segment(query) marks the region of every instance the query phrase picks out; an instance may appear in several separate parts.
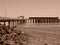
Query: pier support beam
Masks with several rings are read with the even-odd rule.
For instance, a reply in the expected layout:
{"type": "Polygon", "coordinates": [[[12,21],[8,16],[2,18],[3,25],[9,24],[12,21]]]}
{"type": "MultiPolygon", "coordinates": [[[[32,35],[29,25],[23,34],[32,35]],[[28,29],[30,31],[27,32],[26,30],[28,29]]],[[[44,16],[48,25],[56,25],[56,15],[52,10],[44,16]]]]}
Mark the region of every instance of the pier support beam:
{"type": "Polygon", "coordinates": [[[7,22],[4,21],[4,25],[7,25],[5,23],[7,22]]]}
{"type": "Polygon", "coordinates": [[[13,22],[13,28],[14,26],[14,20],[13,22]]]}
{"type": "Polygon", "coordinates": [[[10,29],[10,21],[8,21],[8,26],[10,29]]]}

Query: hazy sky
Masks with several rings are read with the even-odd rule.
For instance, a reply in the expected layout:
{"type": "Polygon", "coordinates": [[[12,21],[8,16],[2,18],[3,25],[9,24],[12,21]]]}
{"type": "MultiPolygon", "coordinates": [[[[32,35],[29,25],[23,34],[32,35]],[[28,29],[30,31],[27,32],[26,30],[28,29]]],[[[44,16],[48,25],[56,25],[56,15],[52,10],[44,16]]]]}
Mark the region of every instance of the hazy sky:
{"type": "Polygon", "coordinates": [[[53,16],[57,16],[60,17],[60,0],[0,0],[0,16],[5,16],[6,15],[8,17],[17,17],[22,15],[26,17],[26,18],[30,16],[51,16],[49,17],[53,16]]]}

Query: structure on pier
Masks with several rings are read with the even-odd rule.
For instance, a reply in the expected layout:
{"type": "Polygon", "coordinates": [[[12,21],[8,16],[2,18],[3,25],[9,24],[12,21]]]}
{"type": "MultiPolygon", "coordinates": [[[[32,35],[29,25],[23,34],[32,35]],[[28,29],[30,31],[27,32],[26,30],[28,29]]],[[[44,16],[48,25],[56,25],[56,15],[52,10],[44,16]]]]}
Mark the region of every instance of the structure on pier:
{"type": "Polygon", "coordinates": [[[29,17],[30,22],[29,20],[29,22],[32,23],[58,23],[59,22],[59,18],[57,17],[29,17]]]}
{"type": "Polygon", "coordinates": [[[16,17],[19,19],[24,19],[24,16],[18,16],[20,17],[16,17]]]}

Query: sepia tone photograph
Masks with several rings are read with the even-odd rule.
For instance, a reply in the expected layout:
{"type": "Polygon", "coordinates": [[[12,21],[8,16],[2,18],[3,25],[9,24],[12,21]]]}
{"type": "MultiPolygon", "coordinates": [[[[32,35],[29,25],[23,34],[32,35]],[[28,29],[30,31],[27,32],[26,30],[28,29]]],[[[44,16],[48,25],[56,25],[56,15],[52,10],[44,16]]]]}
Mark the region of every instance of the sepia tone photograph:
{"type": "Polygon", "coordinates": [[[0,0],[0,45],[60,45],[60,0],[0,0]]]}

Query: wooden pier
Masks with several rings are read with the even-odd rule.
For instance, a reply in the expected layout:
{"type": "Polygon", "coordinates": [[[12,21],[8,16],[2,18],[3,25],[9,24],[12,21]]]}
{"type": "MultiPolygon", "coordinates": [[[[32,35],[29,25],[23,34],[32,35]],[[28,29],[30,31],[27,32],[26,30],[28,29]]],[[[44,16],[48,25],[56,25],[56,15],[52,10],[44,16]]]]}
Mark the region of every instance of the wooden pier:
{"type": "Polygon", "coordinates": [[[25,19],[21,19],[13,18],[1,17],[0,18],[0,22],[3,22],[5,26],[7,21],[8,22],[8,26],[11,27],[11,21],[12,23],[12,27],[15,27],[16,25],[17,23],[17,25],[25,23],[25,19]]]}

